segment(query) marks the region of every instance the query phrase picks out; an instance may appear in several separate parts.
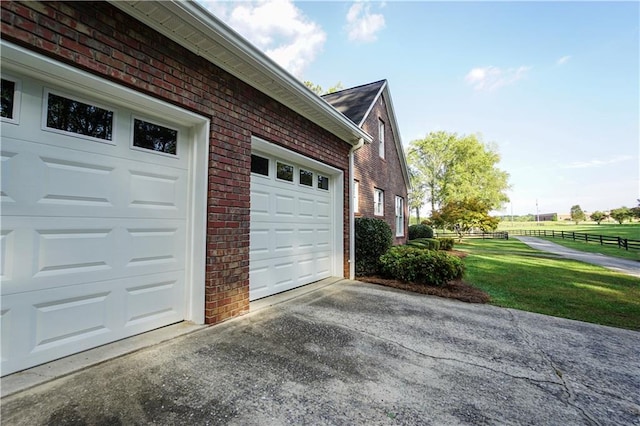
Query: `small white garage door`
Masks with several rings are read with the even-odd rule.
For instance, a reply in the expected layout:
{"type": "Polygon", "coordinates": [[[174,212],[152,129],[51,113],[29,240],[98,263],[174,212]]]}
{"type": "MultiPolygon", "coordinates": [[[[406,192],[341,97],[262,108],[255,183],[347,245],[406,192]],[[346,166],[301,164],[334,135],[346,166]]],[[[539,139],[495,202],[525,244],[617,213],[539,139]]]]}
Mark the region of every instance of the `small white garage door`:
{"type": "Polygon", "coordinates": [[[2,257],[2,375],[182,320],[185,316],[185,258],[187,247],[189,150],[187,144],[188,128],[153,118],[148,111],[141,113],[117,106],[25,76],[2,74],[2,257]]]}
{"type": "Polygon", "coordinates": [[[251,194],[250,255],[250,301],[298,287],[333,275],[342,274],[338,269],[341,261],[336,262],[341,241],[336,241],[336,224],[342,220],[336,220],[335,181],[341,175],[332,175],[330,170],[318,170],[318,165],[297,162],[294,156],[284,157],[255,151],[255,147],[252,155],[251,194]]]}

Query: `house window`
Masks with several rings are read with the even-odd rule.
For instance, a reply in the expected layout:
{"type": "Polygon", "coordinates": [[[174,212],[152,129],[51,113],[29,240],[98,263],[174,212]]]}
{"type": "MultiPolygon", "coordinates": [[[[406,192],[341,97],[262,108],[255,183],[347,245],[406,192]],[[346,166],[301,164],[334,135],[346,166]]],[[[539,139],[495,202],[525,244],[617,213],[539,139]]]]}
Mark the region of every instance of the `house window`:
{"type": "Polygon", "coordinates": [[[111,141],[113,136],[113,131],[114,111],[92,104],[75,99],[50,92],[46,92],[46,112],[45,116],[46,120],[45,125],[47,128],[67,133],[72,133],[89,137],[105,141],[111,141]]]}
{"type": "Polygon", "coordinates": [[[3,77],[1,80],[0,117],[5,121],[16,123],[18,122],[18,117],[20,97],[20,82],[17,80],[10,79],[3,77]]]}
{"type": "Polygon", "coordinates": [[[354,184],[353,203],[354,213],[359,213],[359,181],[355,180],[354,179],[354,184]]]}
{"type": "Polygon", "coordinates": [[[300,170],[300,184],[303,185],[311,187],[313,186],[313,172],[301,169],[300,170]]]}
{"type": "Polygon", "coordinates": [[[294,182],[293,181],[294,166],[290,165],[283,163],[277,162],[277,173],[276,175],[278,179],[283,180],[290,182],[294,182]]]}
{"type": "Polygon", "coordinates": [[[379,216],[383,216],[384,214],[384,191],[381,190],[376,188],[375,190],[374,188],[374,215],[379,216]]]}
{"type": "Polygon", "coordinates": [[[381,158],[385,158],[385,123],[381,120],[379,120],[379,155],[381,158]]]}
{"type": "Polygon", "coordinates": [[[254,173],[266,176],[269,176],[269,159],[251,154],[251,172],[254,173]]]}
{"type": "Polygon", "coordinates": [[[164,126],[134,118],[133,133],[133,146],[139,148],[165,154],[177,155],[177,151],[178,131],[164,126]]]}
{"type": "Polygon", "coordinates": [[[328,190],[329,188],[329,178],[324,176],[318,175],[318,187],[319,189],[328,190]]]}
{"type": "Polygon", "coordinates": [[[395,213],[396,233],[396,237],[400,237],[404,236],[404,200],[402,197],[396,196],[395,201],[395,213]]]}

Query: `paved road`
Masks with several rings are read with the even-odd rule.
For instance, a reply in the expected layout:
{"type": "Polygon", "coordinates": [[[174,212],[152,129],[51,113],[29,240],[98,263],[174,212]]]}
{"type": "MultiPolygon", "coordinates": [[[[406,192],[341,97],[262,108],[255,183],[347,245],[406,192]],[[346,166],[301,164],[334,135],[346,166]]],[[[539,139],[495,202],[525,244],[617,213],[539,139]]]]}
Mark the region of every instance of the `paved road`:
{"type": "Polygon", "coordinates": [[[595,253],[589,253],[568,248],[540,238],[524,236],[513,236],[533,248],[555,254],[572,259],[605,267],[612,270],[638,277],[640,277],[640,262],[626,259],[617,258],[595,253]]]}
{"type": "Polygon", "coordinates": [[[76,424],[109,425],[147,424],[196,425],[462,425],[640,425],[640,333],[487,305],[475,305],[400,291],[375,285],[344,280],[293,299],[218,325],[121,357],[1,399],[2,425],[76,424]]]}

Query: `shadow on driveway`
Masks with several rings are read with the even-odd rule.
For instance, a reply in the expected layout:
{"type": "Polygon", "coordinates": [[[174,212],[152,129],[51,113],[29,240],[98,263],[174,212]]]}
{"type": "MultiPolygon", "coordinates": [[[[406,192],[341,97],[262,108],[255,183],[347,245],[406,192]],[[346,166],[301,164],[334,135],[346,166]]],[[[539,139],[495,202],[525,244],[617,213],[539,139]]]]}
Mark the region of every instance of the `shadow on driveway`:
{"type": "Polygon", "coordinates": [[[640,424],[640,333],[485,305],[477,305],[408,293],[374,285],[344,280],[284,303],[118,358],[2,399],[2,424],[209,424],[224,425],[337,424],[341,425],[432,424],[640,424]]]}

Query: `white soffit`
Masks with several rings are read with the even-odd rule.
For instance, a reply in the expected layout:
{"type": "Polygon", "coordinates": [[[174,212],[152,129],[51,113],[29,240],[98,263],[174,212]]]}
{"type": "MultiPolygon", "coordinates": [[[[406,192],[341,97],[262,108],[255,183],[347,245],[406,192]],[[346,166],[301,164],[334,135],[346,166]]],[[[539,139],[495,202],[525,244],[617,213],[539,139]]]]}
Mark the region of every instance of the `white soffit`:
{"type": "Polygon", "coordinates": [[[372,137],[358,127],[310,90],[307,87],[221,21],[195,2],[165,1],[110,0],[111,4],[159,32],[286,106],[352,145],[356,145],[361,137],[368,142],[372,142],[372,137]]]}

